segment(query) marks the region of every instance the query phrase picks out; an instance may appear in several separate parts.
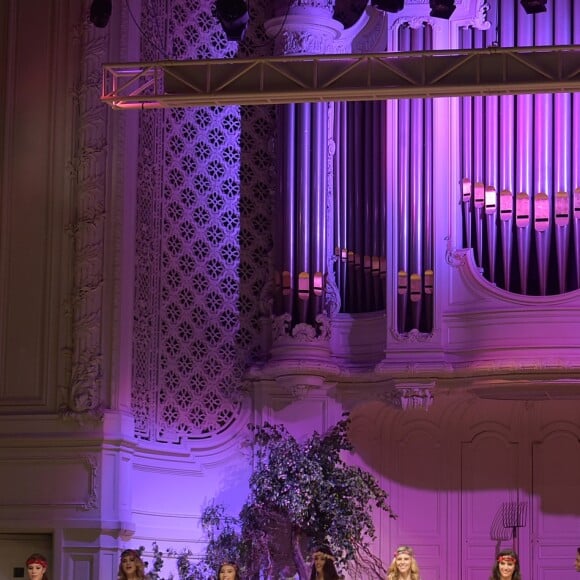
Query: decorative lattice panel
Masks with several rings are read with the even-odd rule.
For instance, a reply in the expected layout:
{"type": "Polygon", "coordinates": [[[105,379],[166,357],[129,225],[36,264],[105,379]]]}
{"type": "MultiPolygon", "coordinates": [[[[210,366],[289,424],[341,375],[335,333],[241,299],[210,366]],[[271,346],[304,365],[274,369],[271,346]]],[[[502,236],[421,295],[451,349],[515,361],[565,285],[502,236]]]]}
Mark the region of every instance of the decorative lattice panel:
{"type": "MultiPolygon", "coordinates": [[[[141,128],[140,157],[140,184],[138,197],[136,305],[134,410],[138,437],[163,442],[205,438],[228,428],[240,413],[243,373],[245,366],[259,355],[259,297],[269,274],[270,218],[274,176],[271,142],[274,124],[273,109],[229,107],[178,109],[144,115],[141,128]]],[[[152,35],[161,27],[155,14],[166,14],[167,44],[172,59],[232,58],[240,47],[228,41],[211,12],[212,1],[177,1],[143,14],[152,35]]],[[[251,32],[249,51],[268,46],[259,27],[251,32]]]]}

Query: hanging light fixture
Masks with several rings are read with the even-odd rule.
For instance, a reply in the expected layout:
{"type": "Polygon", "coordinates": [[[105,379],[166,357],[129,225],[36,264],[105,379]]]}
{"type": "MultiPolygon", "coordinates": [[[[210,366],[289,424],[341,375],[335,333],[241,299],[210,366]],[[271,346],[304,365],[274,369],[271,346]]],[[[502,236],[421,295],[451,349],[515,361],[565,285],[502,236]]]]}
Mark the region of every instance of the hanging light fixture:
{"type": "Polygon", "coordinates": [[[548,0],[521,0],[521,4],[527,14],[535,14],[545,12],[547,11],[546,5],[548,0]]]}
{"type": "Polygon", "coordinates": [[[404,7],[404,0],[371,0],[371,5],[379,10],[387,12],[395,13],[401,11],[404,7]]]}
{"type": "Polygon", "coordinates": [[[456,8],[454,0],[430,0],[429,4],[431,9],[430,16],[436,18],[449,19],[455,10],[456,8]]]}
{"type": "Polygon", "coordinates": [[[103,28],[107,26],[112,12],[112,0],[93,0],[90,9],[90,20],[93,25],[99,28],[103,28]]]}
{"type": "Polygon", "coordinates": [[[249,14],[245,0],[216,0],[213,10],[213,14],[219,21],[229,41],[241,41],[244,39],[249,18],[249,14]]]}

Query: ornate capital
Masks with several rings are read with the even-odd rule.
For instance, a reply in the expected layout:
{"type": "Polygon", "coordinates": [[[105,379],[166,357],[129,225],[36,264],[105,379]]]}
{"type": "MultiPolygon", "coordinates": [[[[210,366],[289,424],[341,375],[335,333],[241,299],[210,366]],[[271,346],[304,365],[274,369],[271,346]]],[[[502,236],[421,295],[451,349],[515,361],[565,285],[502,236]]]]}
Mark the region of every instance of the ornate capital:
{"type": "Polygon", "coordinates": [[[402,333],[399,332],[395,329],[391,329],[391,334],[397,342],[406,343],[422,343],[431,341],[433,338],[433,333],[423,333],[416,329],[413,329],[408,332],[402,333]]]}
{"type": "Polygon", "coordinates": [[[435,382],[423,383],[406,383],[395,384],[389,398],[395,406],[404,410],[418,409],[427,411],[433,402],[433,396],[432,392],[435,385],[435,382]]]}
{"type": "Polygon", "coordinates": [[[265,24],[265,28],[268,35],[275,39],[275,53],[284,55],[305,54],[332,54],[338,52],[344,52],[344,47],[340,39],[344,26],[332,17],[334,2],[319,1],[310,3],[294,4],[289,7],[287,13],[268,20],[265,24]]]}
{"type": "Polygon", "coordinates": [[[330,318],[325,314],[320,314],[316,317],[314,325],[303,323],[298,324],[292,327],[291,322],[291,314],[285,313],[279,316],[272,316],[272,336],[274,343],[289,340],[293,343],[301,343],[322,342],[330,340],[330,318]]]}

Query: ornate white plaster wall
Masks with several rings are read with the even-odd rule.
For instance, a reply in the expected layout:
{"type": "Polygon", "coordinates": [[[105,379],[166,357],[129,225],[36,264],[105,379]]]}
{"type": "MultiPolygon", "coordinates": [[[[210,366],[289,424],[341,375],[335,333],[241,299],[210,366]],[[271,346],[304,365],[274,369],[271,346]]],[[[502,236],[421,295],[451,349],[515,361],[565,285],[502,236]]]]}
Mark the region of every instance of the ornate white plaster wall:
{"type": "MultiPolygon", "coordinates": [[[[128,143],[123,130],[137,119],[135,115],[107,122],[106,111],[100,103],[100,67],[109,49],[127,55],[132,33],[107,36],[97,33],[88,21],[88,2],[12,2],[1,3],[0,73],[2,128],[0,200],[0,460],[4,469],[0,484],[0,532],[24,538],[40,533],[51,537],[50,571],[53,577],[91,579],[113,577],[117,566],[119,541],[133,527],[126,467],[134,429],[130,414],[130,355],[133,233],[131,202],[134,188],[134,144],[128,143]],[[117,187],[130,190],[126,197],[111,194],[117,187]],[[118,137],[108,135],[114,127],[118,137]]],[[[112,26],[126,33],[127,15],[116,13],[112,26]]]]}
{"type": "MultiPolygon", "coordinates": [[[[339,317],[333,330],[330,356],[323,361],[301,358],[309,344],[281,351],[281,357],[250,372],[254,409],[244,397],[233,402],[230,428],[209,438],[200,428],[189,441],[173,429],[171,442],[155,440],[159,429],[167,432],[162,398],[151,401],[152,415],[143,404],[152,393],[163,395],[156,373],[146,375],[147,384],[133,375],[133,300],[137,171],[137,114],[108,112],[98,102],[101,63],[105,60],[138,60],[140,37],[119,2],[107,31],[97,31],[86,22],[87,4],[13,0],[0,6],[3,33],[0,39],[3,120],[0,249],[0,462],[11,474],[0,481],[1,532],[51,534],[54,577],[99,580],[114,576],[121,547],[159,541],[162,547],[203,549],[198,515],[209,501],[224,501],[234,513],[246,486],[249,462],[242,445],[247,421],[283,421],[296,436],[327,428],[347,409],[352,411],[357,454],[351,459],[375,472],[391,495],[399,519],[393,522],[376,515],[381,528],[375,551],[387,562],[394,544],[407,540],[418,548],[425,573],[436,580],[479,580],[488,576],[490,555],[498,539],[492,534],[499,505],[515,501],[528,505],[528,520],[518,536],[528,578],[548,578],[550,568],[564,578],[580,532],[578,499],[570,493],[580,485],[580,477],[570,458],[578,458],[578,390],[565,364],[577,356],[571,327],[577,314],[575,301],[564,338],[569,359],[555,368],[531,364],[489,376],[490,366],[451,373],[444,347],[458,358],[481,359],[472,334],[462,334],[479,299],[491,317],[494,290],[482,291],[476,274],[462,264],[445,264],[447,246],[440,235],[438,268],[454,290],[437,314],[442,333],[430,347],[417,334],[402,338],[389,333],[390,314],[339,317]],[[396,392],[436,393],[429,412],[392,408],[396,392]],[[563,400],[533,402],[534,397],[556,392],[563,400]],[[498,392],[529,401],[497,400],[498,392]],[[133,412],[141,422],[136,439],[133,412]]],[[[247,307],[248,343],[259,352],[260,284],[264,272],[254,270],[245,283],[257,303],[247,307]]],[[[267,167],[268,116],[260,112],[254,119],[263,131],[244,137],[261,143],[255,167],[267,167]]],[[[243,196],[245,219],[263,233],[267,229],[261,209],[243,196]]],[[[243,175],[265,207],[270,201],[259,172],[243,175]]],[[[484,337],[495,359],[504,318],[484,337]]],[[[526,304],[520,304],[520,335],[536,321],[525,320],[526,304]]],[[[150,141],[143,142],[142,168],[159,169],[146,154],[150,141]]],[[[451,214],[440,223],[439,235],[457,226],[451,214]]],[[[245,240],[263,258],[265,240],[245,240]]],[[[552,320],[561,320],[560,302],[551,298],[552,320]]],[[[438,178],[443,183],[456,173],[442,166],[438,178]]],[[[556,349],[563,343],[553,335],[550,346],[556,349]]],[[[448,137],[437,144],[445,152],[448,137]]],[[[181,129],[178,117],[170,130],[181,129]]],[[[152,334],[156,349],[160,334],[152,334]]],[[[538,347],[538,360],[547,354],[538,347]]]]}

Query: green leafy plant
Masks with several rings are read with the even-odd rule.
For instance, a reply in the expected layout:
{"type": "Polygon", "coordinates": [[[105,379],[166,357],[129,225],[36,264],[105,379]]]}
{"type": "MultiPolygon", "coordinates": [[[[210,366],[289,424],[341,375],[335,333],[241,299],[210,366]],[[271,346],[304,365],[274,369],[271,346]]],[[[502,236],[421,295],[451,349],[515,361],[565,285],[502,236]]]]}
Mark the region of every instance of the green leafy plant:
{"type": "MultiPolygon", "coordinates": [[[[163,553],[156,542],[152,542],[152,548],[153,562],[151,568],[149,568],[149,562],[145,560],[144,556],[145,550],[145,546],[140,546],[137,551],[144,560],[147,571],[146,576],[146,580],[166,580],[161,578],[160,573],[163,567],[164,563],[163,553]]],[[[167,556],[171,556],[173,551],[169,549],[167,551],[167,556]]],[[[172,580],[173,576],[170,576],[167,580],[172,580]]]]}
{"type": "Polygon", "coordinates": [[[250,480],[250,495],[237,518],[228,517],[223,506],[210,506],[203,512],[202,523],[208,539],[205,558],[187,569],[188,576],[179,576],[183,580],[198,580],[202,568],[215,570],[225,559],[239,562],[245,578],[274,578],[284,558],[290,557],[301,580],[309,578],[306,556],[314,545],[327,544],[337,557],[337,567],[342,568],[354,565],[368,577],[384,578],[385,569],[372,553],[370,545],[375,536],[373,509],[384,510],[391,518],[395,516],[388,502],[388,496],[371,474],[344,461],[343,454],[354,449],[348,437],[349,420],[345,418],[323,435],[316,432],[301,444],[281,425],[250,426],[255,446],[255,465],[250,480]]]}

